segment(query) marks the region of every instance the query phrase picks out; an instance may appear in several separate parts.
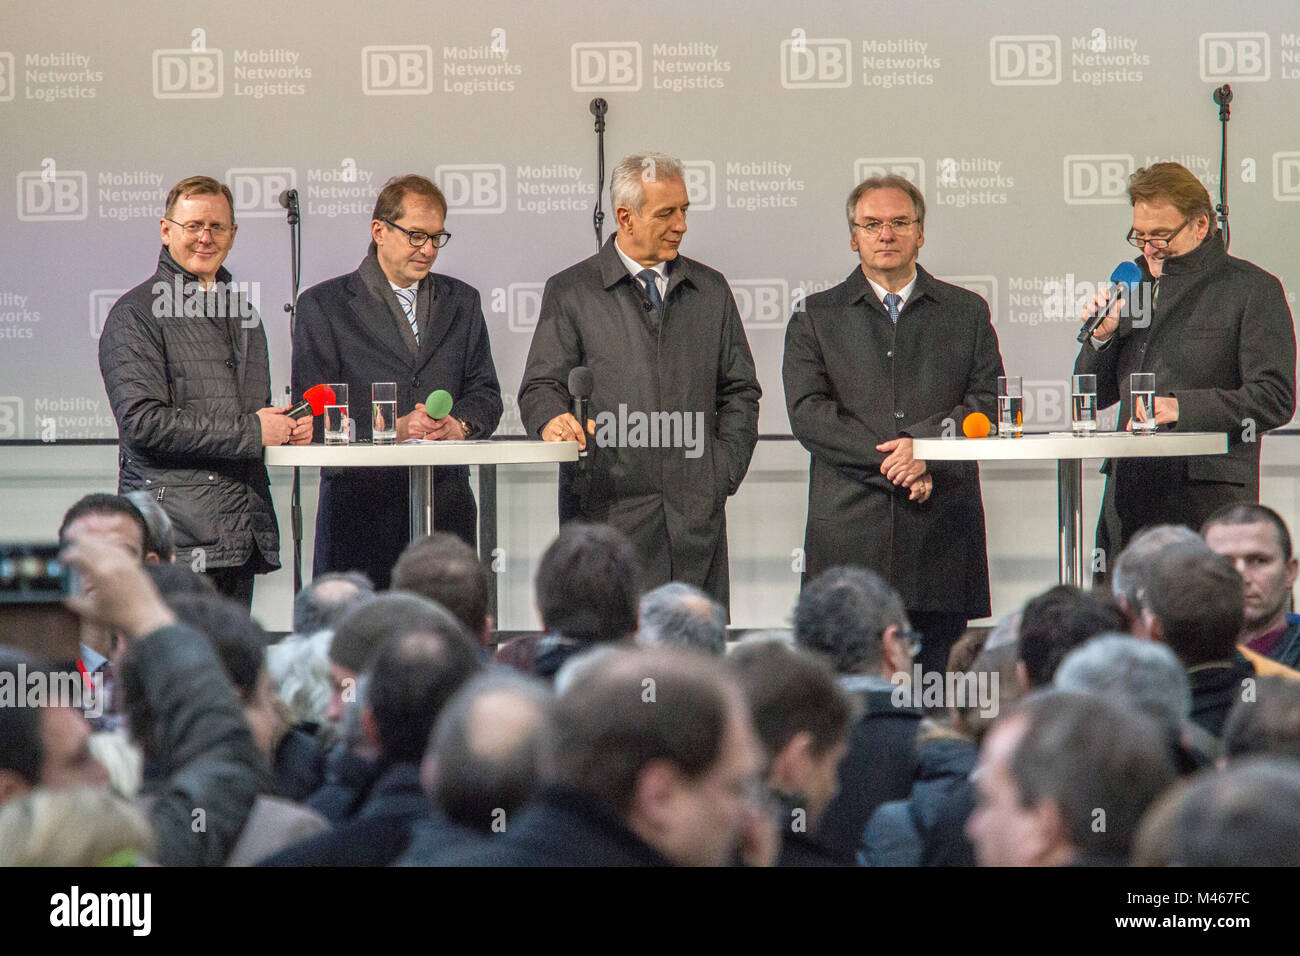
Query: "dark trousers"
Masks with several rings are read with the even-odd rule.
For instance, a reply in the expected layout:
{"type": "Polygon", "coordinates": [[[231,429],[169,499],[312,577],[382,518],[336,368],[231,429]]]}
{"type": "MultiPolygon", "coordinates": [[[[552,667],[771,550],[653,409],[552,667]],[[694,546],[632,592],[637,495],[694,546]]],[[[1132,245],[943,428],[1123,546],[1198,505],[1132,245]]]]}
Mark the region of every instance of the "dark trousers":
{"type": "Polygon", "coordinates": [[[255,573],[255,568],[262,566],[259,559],[256,555],[243,565],[235,567],[227,567],[210,569],[204,572],[220,594],[239,603],[245,608],[251,610],[255,573]]]}
{"type": "MultiPolygon", "coordinates": [[[[392,568],[409,541],[409,482],[406,468],[357,468],[346,474],[322,477],[318,506],[312,572],[314,576],[329,572],[362,571],[380,591],[389,588],[392,568]]],[[[477,510],[465,469],[435,469],[434,496],[434,530],[455,534],[476,548],[477,510]]]]}
{"type": "Polygon", "coordinates": [[[907,611],[913,630],[921,633],[921,648],[913,662],[921,665],[923,672],[946,672],[949,650],[967,628],[968,620],[964,614],[948,612],[925,612],[907,611]]]}

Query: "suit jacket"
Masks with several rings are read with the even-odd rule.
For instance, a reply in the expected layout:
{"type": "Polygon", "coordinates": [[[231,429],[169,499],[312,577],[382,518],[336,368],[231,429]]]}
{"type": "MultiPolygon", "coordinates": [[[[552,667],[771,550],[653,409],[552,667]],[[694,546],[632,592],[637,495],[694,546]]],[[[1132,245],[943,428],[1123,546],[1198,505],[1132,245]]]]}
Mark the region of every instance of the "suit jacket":
{"type": "MultiPolygon", "coordinates": [[[[373,382],[397,382],[397,415],[405,415],[437,388],[448,390],[455,400],[450,414],[477,427],[476,438],[490,437],[500,421],[503,405],[478,291],[458,279],[431,273],[419,284],[416,307],[420,329],[419,346],[372,250],[357,271],[315,285],[300,296],[294,334],[292,381],[295,397],[318,383],[347,382],[356,440],[371,438],[370,389],[373,382]]],[[[314,571],[365,569],[380,587],[387,585],[389,571],[408,539],[408,469],[322,469],[314,571]]],[[[467,466],[436,468],[435,526],[473,537],[473,519],[467,466]]],[[[323,441],[323,420],[316,419],[314,440],[323,441]]]]}
{"type": "Polygon", "coordinates": [[[662,318],[622,263],[611,237],[599,253],[557,274],[547,282],[519,393],[520,413],[528,433],[537,438],[548,421],[569,410],[568,374],[577,365],[592,369],[594,380],[590,416],[598,424],[585,473],[574,467],[561,468],[561,497],[575,496],[577,515],[586,520],[607,523],[630,535],[641,558],[647,588],[676,579],[702,588],[726,606],[728,598],[725,501],[736,491],[747,470],[757,438],[759,384],[740,316],[725,278],[715,270],[681,255],[671,262],[662,318]],[[641,429],[639,441],[634,421],[653,412],[677,416],[677,426],[641,429]],[[677,447],[647,447],[655,437],[670,445],[677,439],[677,447]]]}
{"type": "MultiPolygon", "coordinates": [[[[1108,488],[1122,519],[1122,545],[1146,520],[1169,521],[1199,526],[1208,489],[1190,483],[1208,483],[1218,486],[1218,496],[1226,500],[1258,501],[1260,435],[1287,422],[1295,411],[1296,347],[1292,318],[1281,285],[1274,276],[1248,262],[1228,256],[1218,235],[1207,237],[1194,251],[1165,260],[1148,328],[1134,328],[1133,320],[1123,319],[1114,337],[1099,350],[1089,341],[1083,345],[1075,362],[1075,374],[1096,374],[1099,408],[1119,402],[1120,429],[1131,419],[1129,376],[1134,371],[1154,372],[1157,394],[1178,399],[1179,420],[1167,429],[1189,431],[1220,431],[1228,433],[1228,454],[1170,459],[1118,459],[1103,465],[1115,486],[1108,488]]],[[[1143,257],[1136,258],[1146,283],[1153,280],[1143,257]]]]}
{"type": "Polygon", "coordinates": [[[932,497],[922,505],[908,500],[909,491],[888,481],[878,470],[886,455],[874,446],[899,436],[940,437],[949,421],[959,434],[965,415],[978,411],[992,416],[996,408],[996,378],[1002,374],[1002,362],[987,303],[975,293],[935,279],[918,265],[916,284],[895,325],[859,267],[840,285],[810,297],[787,325],[782,374],[792,433],[811,454],[805,554],[805,581],[834,565],[863,565],[879,574],[899,591],[908,610],[985,616],[990,613],[985,527],[977,464],[965,462],[928,462],[934,482],[932,497]]]}

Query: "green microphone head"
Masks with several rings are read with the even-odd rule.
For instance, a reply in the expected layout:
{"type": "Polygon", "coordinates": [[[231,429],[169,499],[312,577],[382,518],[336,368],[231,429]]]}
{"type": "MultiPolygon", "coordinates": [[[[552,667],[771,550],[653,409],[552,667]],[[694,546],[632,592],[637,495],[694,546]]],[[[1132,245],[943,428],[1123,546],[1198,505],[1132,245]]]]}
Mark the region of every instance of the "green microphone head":
{"type": "Polygon", "coordinates": [[[430,393],[424,404],[427,415],[434,420],[440,420],[448,415],[453,405],[453,399],[450,393],[441,388],[430,393]]]}

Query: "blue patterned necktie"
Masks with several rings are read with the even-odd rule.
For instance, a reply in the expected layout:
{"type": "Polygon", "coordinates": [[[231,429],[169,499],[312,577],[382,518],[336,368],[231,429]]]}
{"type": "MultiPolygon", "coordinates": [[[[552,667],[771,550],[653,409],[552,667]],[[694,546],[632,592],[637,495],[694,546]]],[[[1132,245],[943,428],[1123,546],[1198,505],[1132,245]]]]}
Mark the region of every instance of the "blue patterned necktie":
{"type": "Polygon", "coordinates": [[[652,269],[647,268],[638,273],[638,277],[644,285],[648,296],[651,302],[660,313],[663,309],[663,301],[657,286],[657,273],[652,269]]]}
{"type": "Polygon", "coordinates": [[[901,296],[895,293],[887,293],[884,297],[883,301],[888,310],[892,322],[896,325],[899,317],[902,301],[901,296]]]}
{"type": "Polygon", "coordinates": [[[394,289],[402,305],[403,310],[414,334],[417,346],[419,345],[419,337],[418,324],[415,314],[415,302],[417,291],[416,287],[407,289],[394,289]]]}

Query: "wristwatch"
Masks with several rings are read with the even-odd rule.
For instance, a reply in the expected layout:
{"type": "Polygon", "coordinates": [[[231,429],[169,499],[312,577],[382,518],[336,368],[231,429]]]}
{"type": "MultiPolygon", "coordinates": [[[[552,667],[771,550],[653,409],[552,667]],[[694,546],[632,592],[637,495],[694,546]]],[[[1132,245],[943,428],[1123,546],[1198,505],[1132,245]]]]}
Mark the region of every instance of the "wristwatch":
{"type": "Polygon", "coordinates": [[[456,419],[461,427],[465,437],[467,440],[473,437],[479,430],[477,426],[463,419],[456,419]]]}

